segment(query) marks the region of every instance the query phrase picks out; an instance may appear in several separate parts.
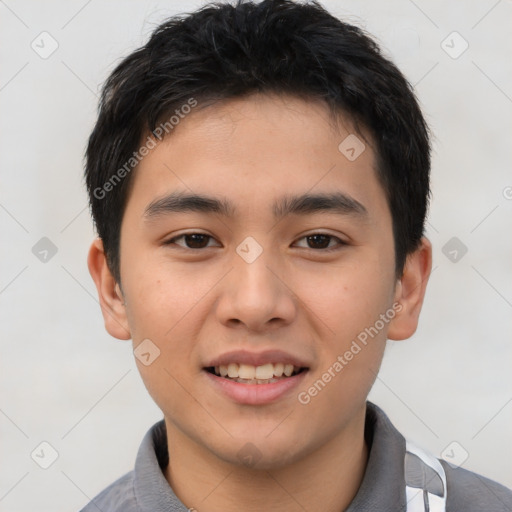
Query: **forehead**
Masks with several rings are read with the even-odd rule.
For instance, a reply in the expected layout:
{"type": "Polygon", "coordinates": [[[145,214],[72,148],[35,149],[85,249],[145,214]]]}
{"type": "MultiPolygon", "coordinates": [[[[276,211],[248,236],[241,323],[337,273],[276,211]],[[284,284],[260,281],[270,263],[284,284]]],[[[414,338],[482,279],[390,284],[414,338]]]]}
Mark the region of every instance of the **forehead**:
{"type": "Polygon", "coordinates": [[[241,209],[261,210],[264,204],[275,205],[276,200],[285,195],[312,192],[341,191],[363,204],[368,203],[386,208],[383,190],[377,177],[376,161],[370,136],[356,132],[350,120],[340,115],[335,123],[326,105],[318,101],[308,101],[290,96],[253,95],[239,99],[226,100],[204,108],[198,107],[182,117],[171,133],[144,157],[134,173],[130,201],[140,203],[138,208],[144,208],[150,201],[176,190],[211,195],[221,192],[241,209]]]}

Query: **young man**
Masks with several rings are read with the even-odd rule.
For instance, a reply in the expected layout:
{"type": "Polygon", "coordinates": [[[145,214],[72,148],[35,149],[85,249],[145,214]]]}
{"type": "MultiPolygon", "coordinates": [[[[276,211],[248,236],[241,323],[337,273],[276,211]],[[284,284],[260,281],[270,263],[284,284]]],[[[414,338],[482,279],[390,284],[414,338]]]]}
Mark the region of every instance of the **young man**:
{"type": "Polygon", "coordinates": [[[96,284],[107,329],[114,338],[132,339],[138,366],[148,391],[162,411],[165,419],[153,426],[142,442],[133,471],[108,487],[84,509],[123,512],[196,510],[200,512],[277,510],[284,511],[512,511],[512,492],[494,482],[439,460],[406,441],[380,409],[366,400],[381,365],[386,339],[403,340],[415,332],[431,266],[431,245],[422,235],[429,195],[429,133],[409,84],[361,30],[337,20],[316,3],[303,4],[282,0],[266,0],[260,3],[212,4],[189,16],[171,19],[156,29],[148,43],[125,59],[114,71],[104,87],[99,117],[88,145],[86,175],[93,214],[99,236],[89,251],[89,269],[96,284]]]}

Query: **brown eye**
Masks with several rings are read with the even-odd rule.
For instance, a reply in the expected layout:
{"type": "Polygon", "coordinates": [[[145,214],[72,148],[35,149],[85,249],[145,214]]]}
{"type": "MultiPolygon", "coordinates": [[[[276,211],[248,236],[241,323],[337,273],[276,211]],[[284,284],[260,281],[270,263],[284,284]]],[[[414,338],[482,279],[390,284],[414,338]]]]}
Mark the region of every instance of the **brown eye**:
{"type": "Polygon", "coordinates": [[[192,234],[190,235],[185,235],[184,237],[187,247],[192,248],[203,248],[208,245],[208,241],[210,237],[208,235],[198,234],[192,234]]]}
{"type": "Polygon", "coordinates": [[[211,247],[210,242],[214,240],[212,236],[202,233],[191,233],[187,234],[184,234],[173,238],[166,242],[166,245],[177,245],[183,248],[188,249],[201,249],[211,247]]]}
{"type": "Polygon", "coordinates": [[[312,235],[306,236],[307,240],[308,246],[313,249],[324,249],[328,247],[333,237],[329,235],[321,234],[316,234],[312,235]]]}
{"type": "Polygon", "coordinates": [[[298,240],[295,244],[298,247],[306,249],[311,249],[324,252],[328,252],[337,250],[343,248],[343,246],[348,245],[344,241],[337,237],[326,233],[313,233],[313,234],[304,236],[298,240]]]}

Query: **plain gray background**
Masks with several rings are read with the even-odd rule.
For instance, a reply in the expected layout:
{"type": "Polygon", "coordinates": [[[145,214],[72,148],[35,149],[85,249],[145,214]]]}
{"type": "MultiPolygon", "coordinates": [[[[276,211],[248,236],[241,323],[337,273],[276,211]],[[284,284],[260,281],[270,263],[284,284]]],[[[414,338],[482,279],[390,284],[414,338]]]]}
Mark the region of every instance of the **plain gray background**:
{"type": "MultiPolygon", "coordinates": [[[[117,61],[143,43],[159,21],[175,13],[194,10],[204,1],[34,1],[0,0],[0,223],[1,227],[0,320],[2,341],[0,418],[1,452],[0,510],[9,512],[77,510],[120,475],[132,468],[141,437],[162,416],[145,390],[134,363],[130,342],[115,341],[105,332],[95,290],[86,266],[86,253],[94,235],[82,180],[84,147],[95,120],[98,89],[117,61]],[[45,236],[58,251],[41,262],[32,249],[45,236]],[[46,470],[39,466],[50,462],[54,449],[59,458],[46,470]],[[59,47],[46,58],[52,44],[59,47]]],[[[512,225],[511,125],[512,121],[511,1],[338,1],[322,2],[332,13],[371,32],[413,84],[435,136],[432,175],[433,198],[427,232],[434,246],[434,267],[418,332],[408,341],[389,343],[382,369],[370,398],[383,408],[403,434],[439,457],[449,454],[464,466],[512,487],[512,402],[511,283],[512,225]]]]}

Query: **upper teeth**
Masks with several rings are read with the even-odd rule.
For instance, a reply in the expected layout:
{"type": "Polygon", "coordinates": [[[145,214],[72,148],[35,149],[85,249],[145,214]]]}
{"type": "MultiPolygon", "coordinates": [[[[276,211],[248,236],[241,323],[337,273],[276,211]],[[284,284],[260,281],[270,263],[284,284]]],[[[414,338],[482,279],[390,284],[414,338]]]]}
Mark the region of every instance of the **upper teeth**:
{"type": "Polygon", "coordinates": [[[300,371],[300,367],[296,367],[291,364],[275,363],[277,364],[268,363],[260,366],[256,366],[245,364],[229,363],[231,364],[216,366],[215,369],[215,373],[224,377],[247,379],[256,379],[260,380],[271,379],[274,377],[281,377],[283,374],[289,378],[294,372],[300,371]]]}

